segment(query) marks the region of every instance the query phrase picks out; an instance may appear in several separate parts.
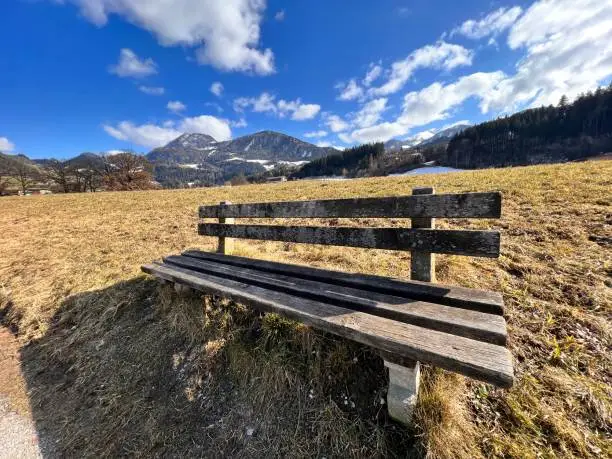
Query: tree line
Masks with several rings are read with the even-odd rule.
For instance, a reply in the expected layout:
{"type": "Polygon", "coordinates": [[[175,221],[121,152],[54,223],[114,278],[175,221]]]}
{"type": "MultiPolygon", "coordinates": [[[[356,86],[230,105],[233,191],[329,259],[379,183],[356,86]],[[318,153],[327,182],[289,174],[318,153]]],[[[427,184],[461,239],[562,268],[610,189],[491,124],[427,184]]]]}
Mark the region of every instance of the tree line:
{"type": "Polygon", "coordinates": [[[379,169],[379,162],[385,153],[384,144],[381,142],[377,143],[367,144],[345,149],[344,151],[318,158],[306,164],[291,176],[295,178],[300,178],[322,176],[341,176],[352,177],[368,175],[368,171],[373,171],[379,169]]]}
{"type": "Polygon", "coordinates": [[[593,92],[579,95],[573,103],[569,103],[566,96],[562,96],[557,106],[541,107],[527,110],[468,128],[453,137],[448,145],[445,163],[450,166],[461,168],[478,168],[496,166],[523,165],[537,163],[554,162],[579,159],[605,152],[612,151],[612,85],[606,88],[602,87],[593,92]]]}
{"type": "Polygon", "coordinates": [[[24,195],[31,188],[35,186],[42,188],[47,187],[53,191],[66,193],[75,192],[94,192],[102,190],[115,191],[123,191],[153,189],[158,187],[152,176],[152,166],[145,157],[128,152],[124,152],[112,155],[102,156],[92,154],[83,154],[71,160],[63,161],[54,159],[41,161],[39,165],[21,154],[15,156],[0,154],[0,194],[5,193],[11,187],[17,187],[24,195]]]}

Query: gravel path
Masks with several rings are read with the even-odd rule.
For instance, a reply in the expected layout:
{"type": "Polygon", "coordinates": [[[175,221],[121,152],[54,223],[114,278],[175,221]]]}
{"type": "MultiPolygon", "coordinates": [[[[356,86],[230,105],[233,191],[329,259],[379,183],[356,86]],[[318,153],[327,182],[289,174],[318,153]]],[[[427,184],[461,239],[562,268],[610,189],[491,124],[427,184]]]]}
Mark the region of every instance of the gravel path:
{"type": "Polygon", "coordinates": [[[39,448],[38,439],[32,420],[28,417],[19,414],[11,410],[8,401],[4,398],[0,398],[0,459],[31,459],[43,457],[39,448]]]}
{"type": "MultiPolygon", "coordinates": [[[[48,458],[53,457],[53,454],[42,454],[36,429],[29,410],[29,398],[27,394],[26,384],[21,371],[20,350],[20,344],[6,327],[0,326],[0,459],[13,459],[48,458]]],[[[42,448],[46,451],[50,451],[50,448],[42,448]]]]}

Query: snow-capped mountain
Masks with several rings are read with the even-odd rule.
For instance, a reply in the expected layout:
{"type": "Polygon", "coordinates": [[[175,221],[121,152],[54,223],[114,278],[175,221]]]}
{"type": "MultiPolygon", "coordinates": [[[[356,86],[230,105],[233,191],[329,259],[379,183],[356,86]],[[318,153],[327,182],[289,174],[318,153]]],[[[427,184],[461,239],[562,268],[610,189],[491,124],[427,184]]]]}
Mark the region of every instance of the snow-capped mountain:
{"type": "Polygon", "coordinates": [[[263,131],[257,133],[240,137],[230,141],[218,142],[209,135],[192,133],[182,135],[166,145],[155,149],[147,154],[147,158],[155,164],[178,165],[189,165],[207,163],[219,166],[232,161],[234,166],[241,162],[259,164],[265,168],[270,168],[277,164],[302,164],[316,158],[337,152],[337,150],[327,147],[319,147],[284,134],[272,131],[263,131]]]}
{"type": "Polygon", "coordinates": [[[391,139],[385,143],[385,150],[397,150],[410,148],[418,146],[434,145],[435,144],[447,142],[455,135],[470,126],[469,124],[459,124],[436,132],[435,130],[429,130],[421,132],[416,135],[403,140],[395,139],[391,139]]]}

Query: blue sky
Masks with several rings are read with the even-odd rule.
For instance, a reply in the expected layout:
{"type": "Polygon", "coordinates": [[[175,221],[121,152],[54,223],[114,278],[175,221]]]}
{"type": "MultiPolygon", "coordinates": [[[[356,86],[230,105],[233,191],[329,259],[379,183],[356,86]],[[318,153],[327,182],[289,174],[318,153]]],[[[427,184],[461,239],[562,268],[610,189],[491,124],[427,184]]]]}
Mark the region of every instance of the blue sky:
{"type": "Polygon", "coordinates": [[[431,0],[426,2],[398,0],[357,1],[169,0],[158,2],[139,0],[8,0],[0,3],[0,44],[0,150],[35,157],[70,157],[85,151],[101,152],[127,148],[142,152],[164,144],[182,132],[204,132],[222,140],[266,129],[280,131],[317,144],[343,147],[364,142],[429,135],[446,126],[463,121],[474,123],[528,107],[557,102],[563,93],[571,97],[610,81],[612,74],[612,2],[597,0],[545,0],[521,2],[431,0]]]}

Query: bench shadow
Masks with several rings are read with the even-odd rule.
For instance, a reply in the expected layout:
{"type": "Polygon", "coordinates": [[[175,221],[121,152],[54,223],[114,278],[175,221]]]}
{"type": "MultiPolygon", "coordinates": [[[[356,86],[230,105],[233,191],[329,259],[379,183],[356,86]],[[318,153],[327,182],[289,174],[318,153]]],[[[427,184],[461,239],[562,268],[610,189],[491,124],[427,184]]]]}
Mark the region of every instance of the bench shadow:
{"type": "MultiPolygon", "coordinates": [[[[269,457],[294,456],[285,439],[281,449],[276,450],[276,434],[286,428],[307,436],[312,427],[311,420],[320,421],[320,415],[313,411],[296,420],[291,412],[282,413],[281,406],[273,407],[286,418],[277,420],[280,427],[270,428],[266,436],[250,436],[243,426],[257,425],[270,414],[253,412],[255,406],[241,393],[223,352],[212,352],[214,341],[203,342],[176,330],[160,305],[161,296],[172,290],[152,279],[140,276],[102,289],[76,294],[65,299],[54,315],[45,335],[21,349],[21,369],[27,385],[32,415],[38,434],[43,457],[106,457],[129,456],[165,457],[226,457],[230,456],[269,457]],[[208,352],[221,363],[214,367],[202,355],[208,352]]],[[[403,456],[413,443],[410,433],[388,421],[384,407],[379,408],[366,424],[382,433],[396,453],[403,456]]],[[[362,378],[353,385],[364,385],[363,390],[386,386],[382,364],[376,363],[371,373],[362,368],[362,378]]],[[[345,389],[353,376],[343,376],[338,387],[345,389]]],[[[307,388],[301,402],[311,403],[307,388]]],[[[333,456],[324,444],[320,453],[333,456]]],[[[348,349],[362,349],[353,343],[347,343],[348,349]]],[[[200,297],[193,297],[193,302],[204,306],[200,297]]],[[[329,438],[330,443],[340,443],[341,439],[329,438]]],[[[354,366],[369,366],[361,361],[354,366]]]]}
{"type": "Polygon", "coordinates": [[[187,382],[181,380],[180,372],[184,365],[184,356],[192,347],[186,338],[168,331],[167,324],[160,320],[156,305],[156,282],[141,277],[116,284],[104,289],[73,295],[65,299],[53,318],[46,334],[21,350],[21,367],[27,385],[32,413],[44,457],[113,457],[129,455],[162,455],[172,438],[172,454],[178,456],[202,455],[206,450],[206,436],[202,436],[202,427],[216,421],[221,413],[214,410],[204,410],[185,394],[187,382]]]}

